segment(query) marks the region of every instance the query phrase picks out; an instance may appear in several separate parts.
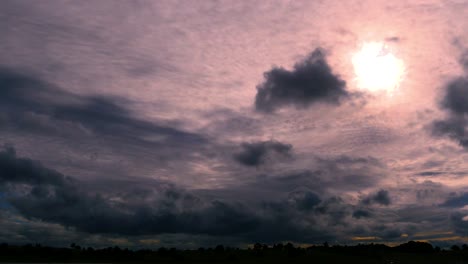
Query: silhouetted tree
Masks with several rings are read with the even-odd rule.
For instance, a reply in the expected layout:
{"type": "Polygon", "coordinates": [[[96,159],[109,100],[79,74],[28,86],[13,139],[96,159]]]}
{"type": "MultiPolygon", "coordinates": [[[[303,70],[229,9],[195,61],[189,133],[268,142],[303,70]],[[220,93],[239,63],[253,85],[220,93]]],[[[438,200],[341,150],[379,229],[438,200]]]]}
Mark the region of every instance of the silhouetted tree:
{"type": "Polygon", "coordinates": [[[452,251],[460,251],[460,247],[457,245],[452,245],[451,248],[452,251]]]}
{"type": "Polygon", "coordinates": [[[462,246],[462,250],[465,251],[467,251],[468,249],[468,245],[467,244],[463,244],[462,246]]]}
{"type": "Polygon", "coordinates": [[[256,251],[261,251],[262,247],[260,243],[255,243],[253,249],[256,251]]]}
{"type": "Polygon", "coordinates": [[[223,245],[217,245],[215,248],[215,252],[219,253],[223,253],[225,249],[223,245]]]}
{"type": "Polygon", "coordinates": [[[433,249],[432,245],[428,243],[422,242],[409,241],[409,242],[402,244],[396,247],[397,250],[410,253],[429,253],[433,251],[433,249]]]}
{"type": "Polygon", "coordinates": [[[282,251],[284,247],[282,243],[277,244],[273,245],[273,249],[276,251],[282,251]]]}
{"type": "Polygon", "coordinates": [[[0,263],[24,262],[49,263],[70,263],[74,262],[89,263],[187,263],[222,263],[226,262],[253,263],[288,263],[292,262],[309,263],[407,263],[415,264],[420,263],[428,264],[433,263],[464,263],[468,258],[468,245],[459,246],[455,245],[451,247],[452,251],[441,251],[439,247],[434,248],[428,243],[411,241],[392,248],[382,244],[360,244],[353,246],[344,246],[338,245],[328,246],[311,246],[306,249],[295,246],[291,243],[284,244],[276,244],[271,247],[266,244],[257,243],[247,250],[231,248],[219,245],[214,248],[190,250],[179,250],[175,248],[169,249],[162,247],[157,250],[142,249],[134,251],[127,248],[111,247],[97,249],[81,247],[73,243],[69,248],[54,248],[42,245],[28,244],[23,246],[9,245],[5,243],[0,244],[0,263]]]}

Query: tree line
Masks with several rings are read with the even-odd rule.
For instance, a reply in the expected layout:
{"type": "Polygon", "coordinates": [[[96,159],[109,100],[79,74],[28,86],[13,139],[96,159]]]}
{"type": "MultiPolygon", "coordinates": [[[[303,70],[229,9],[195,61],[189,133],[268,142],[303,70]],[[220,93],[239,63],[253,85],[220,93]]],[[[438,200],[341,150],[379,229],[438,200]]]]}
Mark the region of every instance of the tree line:
{"type": "Polygon", "coordinates": [[[327,243],[306,247],[295,246],[291,243],[270,245],[257,243],[250,247],[243,249],[221,245],[214,247],[193,249],[189,250],[163,247],[156,249],[139,249],[133,250],[116,246],[96,249],[91,247],[83,247],[74,243],[67,247],[51,247],[38,244],[12,245],[5,243],[0,244],[0,262],[56,262],[69,263],[73,262],[92,263],[116,263],[143,262],[164,263],[180,262],[187,263],[251,263],[278,263],[291,262],[336,263],[386,263],[396,264],[401,263],[446,263],[451,262],[468,263],[468,246],[465,244],[461,246],[455,245],[446,249],[435,247],[428,243],[411,241],[395,247],[390,247],[383,244],[361,244],[349,246],[345,245],[331,245],[327,243]]]}

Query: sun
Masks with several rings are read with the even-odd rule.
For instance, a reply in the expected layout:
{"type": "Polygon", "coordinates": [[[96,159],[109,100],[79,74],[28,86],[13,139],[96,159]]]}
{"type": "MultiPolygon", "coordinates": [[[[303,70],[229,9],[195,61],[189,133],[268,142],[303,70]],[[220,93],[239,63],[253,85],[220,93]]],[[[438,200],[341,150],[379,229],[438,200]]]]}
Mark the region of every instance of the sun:
{"type": "Polygon", "coordinates": [[[356,76],[357,86],[361,89],[372,92],[385,92],[389,95],[393,95],[398,89],[405,73],[405,67],[403,61],[392,54],[390,48],[382,42],[367,42],[369,43],[364,43],[359,51],[353,55],[352,62],[356,76]]]}

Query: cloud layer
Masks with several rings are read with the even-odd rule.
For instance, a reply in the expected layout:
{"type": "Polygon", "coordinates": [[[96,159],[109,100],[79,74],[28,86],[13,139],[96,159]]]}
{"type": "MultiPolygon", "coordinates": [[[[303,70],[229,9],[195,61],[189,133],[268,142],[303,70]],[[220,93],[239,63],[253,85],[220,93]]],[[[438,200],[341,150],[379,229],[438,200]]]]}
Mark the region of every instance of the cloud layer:
{"type": "Polygon", "coordinates": [[[467,230],[466,185],[468,91],[466,50],[468,21],[451,19],[466,15],[468,6],[460,1],[392,1],[277,1],[259,2],[115,1],[83,2],[5,0],[0,3],[0,144],[5,146],[0,152],[0,241],[15,243],[40,243],[67,246],[72,242],[100,247],[116,244],[127,247],[195,247],[221,244],[244,247],[255,242],[345,243],[378,242],[390,243],[425,239],[442,246],[463,237],[467,230]],[[365,105],[352,100],[359,91],[351,64],[352,56],[362,44],[373,41],[383,42],[395,56],[405,61],[408,70],[397,92],[391,96],[366,90],[365,105]]]}

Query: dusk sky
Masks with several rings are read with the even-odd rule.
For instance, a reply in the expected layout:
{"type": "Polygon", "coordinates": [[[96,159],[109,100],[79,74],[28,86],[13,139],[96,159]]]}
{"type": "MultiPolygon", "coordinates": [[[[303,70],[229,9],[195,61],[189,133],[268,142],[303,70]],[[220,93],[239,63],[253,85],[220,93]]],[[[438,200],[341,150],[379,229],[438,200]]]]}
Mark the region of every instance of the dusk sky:
{"type": "Polygon", "coordinates": [[[195,248],[220,244],[243,247],[256,242],[266,243],[329,244],[386,243],[391,245],[412,240],[426,241],[439,245],[468,242],[468,0],[237,1],[136,1],[99,0],[93,1],[1,0],[0,10],[0,243],[39,243],[56,246],[68,246],[72,242],[85,246],[162,247],[195,248]]]}

